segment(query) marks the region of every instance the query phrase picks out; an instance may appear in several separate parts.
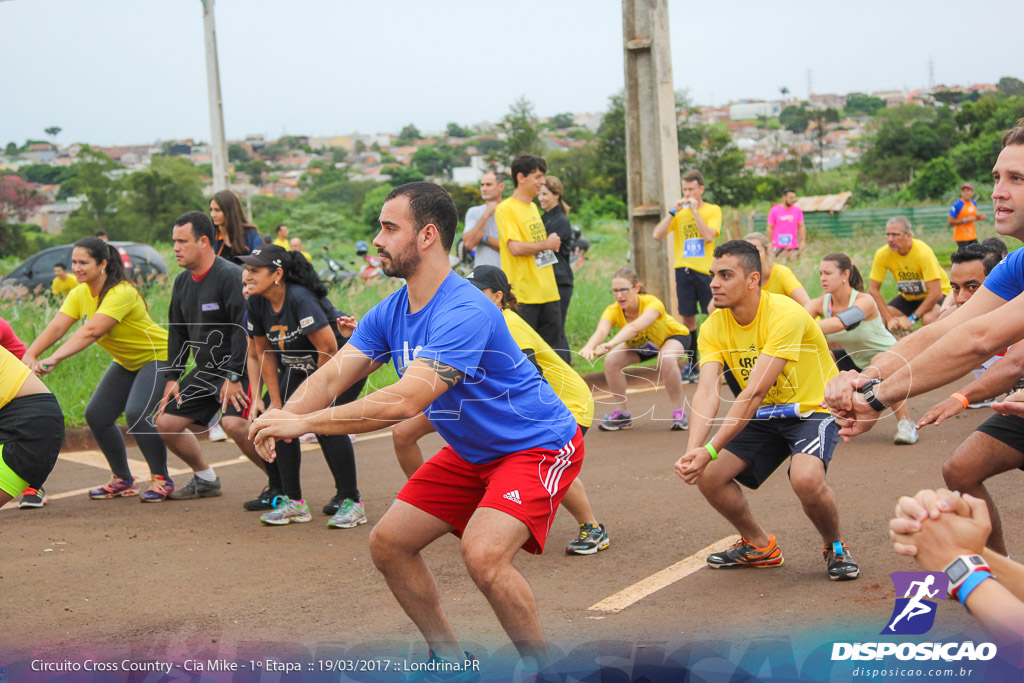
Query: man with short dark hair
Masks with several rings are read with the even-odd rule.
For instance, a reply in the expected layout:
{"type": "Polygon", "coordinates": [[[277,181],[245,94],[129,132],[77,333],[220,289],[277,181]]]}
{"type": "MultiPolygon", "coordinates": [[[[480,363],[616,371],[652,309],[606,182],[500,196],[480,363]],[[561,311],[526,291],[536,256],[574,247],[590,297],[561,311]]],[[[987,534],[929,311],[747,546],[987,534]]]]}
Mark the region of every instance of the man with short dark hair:
{"type": "Polygon", "coordinates": [[[97,230],[94,236],[104,241],[105,242],[109,242],[108,233],[104,230],[97,230]]]}
{"type": "Polygon", "coordinates": [[[553,349],[564,349],[560,298],[554,272],[557,251],[561,243],[560,237],[555,233],[548,235],[534,200],[544,185],[544,178],[547,168],[545,159],[525,152],[517,155],[512,161],[510,174],[514,183],[513,194],[496,207],[494,217],[499,234],[500,266],[507,276],[519,299],[519,314],[553,349]]]}
{"type": "Polygon", "coordinates": [[[168,376],[156,419],[157,428],[167,446],[193,469],[194,477],[187,485],[172,492],[168,498],[179,500],[221,495],[221,483],[202,453],[198,440],[188,428],[196,426],[206,427],[218,410],[223,410],[222,427],[247,456],[264,468],[247,436],[249,401],[248,382],[244,375],[247,352],[247,337],[242,324],[245,306],[242,290],[240,267],[216,255],[212,247],[215,232],[211,220],[205,213],[194,211],[182,215],[175,222],[172,232],[176,261],[185,269],[174,280],[168,318],[168,376]],[[182,378],[190,352],[195,360],[195,368],[182,378]]]}
{"type": "Polygon", "coordinates": [[[856,580],[860,571],[841,538],[835,495],[826,482],[826,472],[839,437],[834,418],[821,406],[826,381],[838,373],[821,328],[800,305],[788,297],[761,291],[761,260],[755,245],[735,239],[717,247],[710,271],[715,310],[703,324],[700,339],[700,379],[692,405],[688,449],[675,465],[676,472],[687,484],[696,484],[708,502],[738,530],[742,538],[728,550],[711,554],[706,560],[711,568],[780,567],[784,560],[775,536],[766,532],[754,518],[739,484],[756,489],[782,464],[789,460],[789,482],[824,543],[823,555],[830,580],[856,580]],[[742,389],[714,437],[708,438],[720,405],[719,386],[724,368],[729,367],[742,389]]]}
{"type": "Polygon", "coordinates": [[[977,243],[976,222],[985,220],[985,214],[977,212],[977,207],[974,198],[975,191],[972,185],[964,182],[960,188],[961,196],[951,207],[947,220],[948,225],[954,228],[953,237],[959,247],[977,243]]]}
{"type": "Polygon", "coordinates": [[[767,236],[775,253],[776,258],[783,257],[787,260],[792,260],[803,253],[806,246],[806,231],[802,209],[796,205],[796,192],[791,189],[783,189],[783,202],[772,207],[767,218],[767,236]]]}
{"type": "Polygon", "coordinates": [[[480,181],[481,196],[485,203],[481,205],[470,207],[465,215],[463,241],[465,249],[474,251],[474,268],[484,265],[501,267],[500,238],[494,215],[503,195],[505,185],[498,172],[491,170],[484,173],[480,181]]]}
{"type": "MultiPolygon", "coordinates": [[[[722,212],[719,206],[703,201],[705,188],[704,179],[700,171],[690,170],[682,176],[683,198],[676,201],[674,206],[654,229],[653,236],[656,240],[664,239],[670,232],[674,232],[675,274],[678,311],[691,335],[696,335],[698,307],[701,312],[708,313],[712,296],[710,287],[711,277],[709,273],[715,240],[722,230],[722,212]]],[[[696,347],[689,352],[691,360],[689,373],[683,380],[693,381],[695,374],[696,347]]]]}
{"type": "Polygon", "coordinates": [[[285,224],[279,224],[276,228],[275,237],[273,244],[278,246],[286,250],[290,250],[289,237],[289,230],[285,224]]]}
{"type": "Polygon", "coordinates": [[[405,279],[407,284],[369,311],[360,321],[348,343],[297,390],[281,410],[268,411],[253,422],[250,432],[262,457],[272,461],[275,439],[296,438],[304,433],[351,434],[379,430],[424,413],[448,445],[417,469],[370,535],[371,555],[395,596],[429,644],[432,662],[441,669],[466,659],[441,604],[436,580],[420,553],[448,532],[460,536],[463,561],[521,655],[544,666],[549,656],[532,590],[512,563],[520,547],[532,553],[541,553],[555,511],[580,469],[584,452],[582,434],[573,416],[513,340],[500,309],[475,286],[452,271],[448,259],[459,217],[449,194],[433,183],[408,183],[392,190],[380,211],[381,230],[374,240],[385,275],[405,279]],[[400,376],[397,383],[344,406],[329,407],[337,395],[390,360],[400,376]]]}
{"type": "Polygon", "coordinates": [[[908,331],[919,319],[923,325],[930,324],[939,316],[942,299],[950,290],[949,278],[940,265],[931,247],[921,240],[915,239],[910,221],[904,216],[896,216],[889,219],[884,230],[888,245],[876,250],[869,278],[869,293],[874,298],[885,325],[890,332],[908,331]],[[887,272],[891,273],[896,281],[898,294],[887,303],[881,295],[881,287],[885,280],[887,272]]]}
{"type": "Polygon", "coordinates": [[[53,266],[54,278],[51,285],[51,289],[52,293],[55,298],[62,298],[75,288],[79,283],[76,277],[68,272],[65,263],[58,263],[53,266]]]}

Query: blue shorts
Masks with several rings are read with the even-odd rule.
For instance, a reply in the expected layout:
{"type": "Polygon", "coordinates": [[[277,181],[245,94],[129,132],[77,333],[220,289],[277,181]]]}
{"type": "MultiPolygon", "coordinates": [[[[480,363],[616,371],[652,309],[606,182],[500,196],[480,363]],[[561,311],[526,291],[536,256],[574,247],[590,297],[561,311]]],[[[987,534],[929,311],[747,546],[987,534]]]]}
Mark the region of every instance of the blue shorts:
{"type": "Polygon", "coordinates": [[[839,438],[839,428],[831,414],[816,412],[806,418],[751,419],[742,430],[723,450],[728,451],[747,463],[749,467],[735,477],[736,482],[755,490],[784,462],[794,454],[803,453],[819,458],[827,470],[839,438]]]}

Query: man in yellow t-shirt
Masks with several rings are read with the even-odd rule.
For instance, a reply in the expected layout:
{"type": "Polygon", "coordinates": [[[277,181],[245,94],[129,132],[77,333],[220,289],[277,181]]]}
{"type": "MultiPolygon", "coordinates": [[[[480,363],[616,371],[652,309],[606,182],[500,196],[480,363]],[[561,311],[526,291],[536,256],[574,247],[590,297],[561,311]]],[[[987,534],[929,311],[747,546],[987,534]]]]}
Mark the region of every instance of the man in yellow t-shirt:
{"type": "Polygon", "coordinates": [[[297,237],[290,239],[289,243],[291,251],[301,253],[308,262],[312,265],[312,258],[311,254],[303,250],[302,247],[301,239],[297,237]]]}
{"type": "Polygon", "coordinates": [[[289,235],[289,230],[285,224],[279,224],[276,229],[275,239],[274,239],[273,244],[278,246],[286,250],[290,250],[289,235]]]}
{"type": "Polygon", "coordinates": [[[54,297],[60,298],[65,296],[79,284],[77,278],[73,275],[68,273],[66,265],[62,263],[54,264],[53,271],[55,276],[52,282],[51,290],[54,297]]]}
{"type": "Polygon", "coordinates": [[[914,238],[911,223],[905,216],[896,216],[888,220],[885,231],[888,246],[877,249],[870,274],[869,292],[876,302],[884,323],[891,332],[908,331],[919,319],[923,325],[930,324],[940,315],[940,303],[951,288],[948,276],[939,263],[932,249],[924,242],[914,238]],[[887,303],[881,295],[881,287],[886,277],[886,272],[892,273],[896,281],[898,294],[887,303]]]}
{"type": "Polygon", "coordinates": [[[553,348],[561,354],[568,350],[561,317],[561,305],[553,267],[557,260],[555,254],[562,242],[556,233],[548,235],[534,200],[544,185],[544,178],[547,168],[544,158],[527,153],[520,153],[512,161],[510,175],[515,185],[512,196],[498,204],[494,216],[499,235],[499,247],[501,266],[516,293],[521,317],[553,348]]]}
{"type": "Polygon", "coordinates": [[[860,571],[841,538],[835,495],[824,479],[838,439],[838,427],[829,412],[821,406],[827,381],[838,374],[823,333],[807,312],[791,298],[762,292],[760,284],[761,259],[755,246],[745,241],[734,240],[717,247],[711,269],[712,289],[716,310],[704,323],[699,341],[701,362],[699,385],[692,404],[688,451],[675,464],[676,473],[688,484],[696,484],[704,496],[740,533],[743,538],[728,550],[711,554],[706,560],[711,568],[779,567],[784,561],[775,536],[767,533],[755,519],[738,484],[756,489],[788,459],[790,482],[806,513],[822,537],[827,572],[831,580],[856,579],[860,571]],[[720,404],[719,385],[724,368],[731,368],[742,390],[715,435],[708,438],[720,404]]]}
{"type": "Polygon", "coordinates": [[[0,346],[0,508],[20,493],[25,492],[25,499],[33,498],[36,502],[23,508],[41,507],[46,501],[43,484],[55,465],[64,437],[64,416],[55,398],[41,381],[13,353],[0,346]]]}
{"type": "MultiPolygon", "coordinates": [[[[722,229],[722,211],[718,205],[707,203],[702,199],[705,188],[703,175],[695,169],[684,174],[682,178],[683,196],[655,228],[653,234],[654,240],[664,239],[670,232],[674,233],[675,275],[678,310],[684,324],[692,335],[696,335],[698,307],[701,312],[708,313],[711,296],[709,269],[711,265],[715,240],[722,229]]],[[[691,373],[684,379],[688,382],[693,381],[694,358],[697,350],[695,346],[689,353],[691,360],[691,373]]]]}

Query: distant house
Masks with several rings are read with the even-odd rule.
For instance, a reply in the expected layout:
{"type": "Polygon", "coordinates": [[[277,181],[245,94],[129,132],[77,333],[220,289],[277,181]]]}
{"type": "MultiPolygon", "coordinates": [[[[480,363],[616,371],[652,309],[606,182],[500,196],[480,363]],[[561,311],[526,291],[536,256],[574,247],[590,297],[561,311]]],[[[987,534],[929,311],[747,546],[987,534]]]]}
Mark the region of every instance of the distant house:
{"type": "Polygon", "coordinates": [[[21,154],[22,158],[26,159],[35,163],[48,163],[57,158],[57,151],[55,147],[48,143],[35,143],[30,145],[28,149],[21,154]]]}

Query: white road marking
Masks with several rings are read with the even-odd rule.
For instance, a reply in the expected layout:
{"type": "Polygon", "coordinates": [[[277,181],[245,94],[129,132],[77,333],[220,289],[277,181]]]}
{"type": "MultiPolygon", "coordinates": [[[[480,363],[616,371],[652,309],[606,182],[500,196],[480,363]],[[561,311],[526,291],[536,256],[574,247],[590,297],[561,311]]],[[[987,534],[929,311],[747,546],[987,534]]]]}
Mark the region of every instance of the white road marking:
{"type": "Polygon", "coordinates": [[[636,583],[589,607],[588,610],[617,613],[650,595],[684,578],[706,566],[706,556],[711,553],[722,551],[733,545],[740,537],[733,535],[719,540],[694,554],[636,583]]]}

